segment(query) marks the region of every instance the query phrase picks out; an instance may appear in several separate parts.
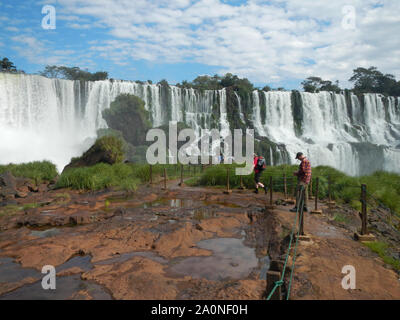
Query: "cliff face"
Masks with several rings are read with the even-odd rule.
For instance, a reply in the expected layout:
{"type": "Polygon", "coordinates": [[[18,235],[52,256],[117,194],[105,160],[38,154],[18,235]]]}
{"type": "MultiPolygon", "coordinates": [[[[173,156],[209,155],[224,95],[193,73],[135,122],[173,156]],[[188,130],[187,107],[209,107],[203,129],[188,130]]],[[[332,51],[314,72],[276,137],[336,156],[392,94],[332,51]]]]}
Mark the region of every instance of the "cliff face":
{"type": "Polygon", "coordinates": [[[154,85],[123,81],[110,81],[83,82],[44,78],[39,76],[0,74],[0,127],[5,138],[0,141],[0,162],[4,163],[48,159],[56,163],[60,169],[73,157],[81,155],[95,138],[98,129],[107,127],[101,111],[108,109],[117,96],[123,93],[135,94],[144,101],[153,127],[165,126],[170,121],[181,122],[199,132],[201,128],[226,130],[254,128],[256,136],[256,150],[264,155],[269,164],[294,163],[294,153],[302,151],[308,155],[314,165],[329,165],[353,175],[364,174],[376,170],[399,171],[400,155],[400,98],[387,97],[377,94],[366,94],[358,96],[346,91],[342,94],[323,92],[313,94],[295,91],[257,91],[251,92],[232,87],[221,90],[204,90],[184,89],[164,84],[154,85]]]}

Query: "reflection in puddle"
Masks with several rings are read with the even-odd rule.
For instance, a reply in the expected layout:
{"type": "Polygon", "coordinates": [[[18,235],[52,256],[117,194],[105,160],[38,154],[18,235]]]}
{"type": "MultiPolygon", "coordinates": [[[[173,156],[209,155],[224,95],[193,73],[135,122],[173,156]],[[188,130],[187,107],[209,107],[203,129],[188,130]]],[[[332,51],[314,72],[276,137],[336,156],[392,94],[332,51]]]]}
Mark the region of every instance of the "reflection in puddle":
{"type": "Polygon", "coordinates": [[[191,199],[171,199],[163,198],[158,200],[150,202],[147,202],[142,205],[143,208],[150,208],[157,207],[166,206],[170,208],[192,208],[196,206],[206,205],[204,201],[193,200],[191,199]]]}
{"type": "Polygon", "coordinates": [[[197,243],[198,247],[212,251],[214,255],[206,257],[192,257],[186,258],[180,262],[170,267],[171,272],[185,275],[189,275],[195,278],[205,278],[211,280],[222,280],[228,278],[239,279],[249,275],[253,268],[256,268],[258,264],[258,260],[255,254],[255,250],[251,248],[247,247],[243,244],[243,239],[227,238],[219,238],[215,239],[210,239],[201,241],[197,243]]]}
{"type": "Polygon", "coordinates": [[[199,208],[191,210],[190,212],[195,220],[201,220],[216,217],[219,215],[211,208],[203,207],[204,208],[199,208]]]}

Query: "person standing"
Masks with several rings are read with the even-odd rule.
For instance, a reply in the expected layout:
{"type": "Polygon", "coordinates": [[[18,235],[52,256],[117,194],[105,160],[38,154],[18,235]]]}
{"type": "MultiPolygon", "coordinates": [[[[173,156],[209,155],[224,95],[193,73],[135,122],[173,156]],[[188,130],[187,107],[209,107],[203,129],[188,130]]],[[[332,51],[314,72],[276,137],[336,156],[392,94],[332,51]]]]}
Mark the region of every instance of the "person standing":
{"type": "Polygon", "coordinates": [[[296,191],[296,204],[294,208],[289,211],[296,212],[299,205],[302,187],[304,188],[304,202],[303,211],[308,212],[308,186],[311,180],[312,170],[310,161],[305,157],[303,153],[297,152],[296,159],[301,161],[298,171],[294,172],[294,175],[297,176],[298,180],[296,191]]]}
{"type": "Polygon", "coordinates": [[[269,192],[268,191],[267,187],[259,181],[262,173],[266,168],[266,163],[265,158],[261,157],[263,156],[258,156],[255,154],[254,153],[254,157],[253,168],[254,172],[255,186],[256,190],[254,191],[257,195],[258,193],[258,188],[260,187],[264,189],[265,193],[269,192]]]}

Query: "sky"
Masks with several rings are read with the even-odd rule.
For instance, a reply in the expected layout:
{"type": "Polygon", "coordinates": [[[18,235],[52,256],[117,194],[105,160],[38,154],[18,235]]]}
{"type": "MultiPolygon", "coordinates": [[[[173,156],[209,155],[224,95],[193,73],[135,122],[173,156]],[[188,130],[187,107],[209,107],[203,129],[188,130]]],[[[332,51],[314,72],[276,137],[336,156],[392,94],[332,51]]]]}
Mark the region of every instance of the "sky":
{"type": "Polygon", "coordinates": [[[400,80],[400,0],[247,0],[70,0],[0,0],[0,58],[7,57],[20,69],[28,73],[36,73],[48,65],[78,66],[89,71],[108,71],[110,78],[129,80],[150,80],[157,82],[166,78],[171,85],[186,80],[192,81],[196,76],[231,73],[247,78],[257,86],[283,87],[287,89],[300,89],[302,80],[310,76],[318,76],[332,81],[339,80],[342,87],[352,87],[348,81],[354,68],[376,66],[381,72],[393,74],[400,80]],[[41,12],[47,4],[55,9],[55,29],[49,29],[48,11],[41,12]]]}

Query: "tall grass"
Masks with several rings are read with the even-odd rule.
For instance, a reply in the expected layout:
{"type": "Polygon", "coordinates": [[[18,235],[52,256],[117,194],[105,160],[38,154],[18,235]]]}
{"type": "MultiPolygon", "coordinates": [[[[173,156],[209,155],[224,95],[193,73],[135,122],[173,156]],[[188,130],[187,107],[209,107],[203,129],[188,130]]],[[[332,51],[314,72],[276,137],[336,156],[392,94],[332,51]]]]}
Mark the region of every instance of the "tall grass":
{"type": "Polygon", "coordinates": [[[53,180],[58,174],[56,167],[54,164],[48,161],[37,161],[35,162],[26,163],[20,164],[16,164],[0,165],[0,174],[9,171],[11,172],[13,176],[18,177],[28,178],[33,180],[37,183],[40,183],[53,180]]]}
{"type": "MultiPolygon", "coordinates": [[[[121,163],[112,165],[101,163],[94,166],[88,167],[66,169],[57,181],[56,188],[70,188],[80,190],[99,190],[104,188],[115,187],[120,189],[132,191],[136,189],[141,184],[150,182],[150,166],[143,164],[123,164],[121,163]]],[[[164,173],[164,169],[165,167],[168,179],[175,179],[180,177],[180,166],[172,165],[154,165],[152,168],[153,182],[157,182],[164,173]]],[[[184,166],[184,176],[187,177],[189,172],[188,166],[184,166]]],[[[199,174],[199,169],[196,170],[199,174]]],[[[193,174],[193,167],[191,171],[193,174]]]]}
{"type": "MultiPolygon", "coordinates": [[[[361,184],[366,184],[369,195],[368,200],[370,204],[378,205],[374,198],[396,213],[400,213],[400,175],[392,173],[382,172],[377,172],[369,176],[357,177],[351,177],[335,169],[325,166],[313,167],[313,180],[312,191],[314,196],[316,191],[316,178],[319,177],[319,190],[318,195],[319,199],[324,199],[328,197],[329,181],[331,181],[331,197],[339,203],[346,203],[359,210],[360,206],[361,184]]],[[[196,184],[204,186],[226,186],[227,180],[227,169],[229,168],[230,187],[235,188],[240,186],[240,177],[235,174],[235,169],[238,165],[218,165],[207,168],[205,171],[198,179],[196,184]]],[[[280,165],[282,166],[269,167],[261,174],[261,182],[269,186],[270,176],[273,180],[273,188],[274,192],[284,192],[284,174],[286,174],[287,186],[288,194],[292,193],[297,182],[296,178],[293,176],[293,172],[297,170],[297,166],[280,165]]],[[[242,177],[243,185],[248,188],[254,188],[254,173],[242,177]]]]}
{"type": "Polygon", "coordinates": [[[73,168],[69,169],[62,173],[56,184],[56,188],[69,188],[81,190],[98,190],[111,187],[116,187],[125,190],[132,191],[136,189],[141,180],[137,178],[132,167],[125,164],[116,164],[112,165],[101,163],[91,167],[73,168]]]}

